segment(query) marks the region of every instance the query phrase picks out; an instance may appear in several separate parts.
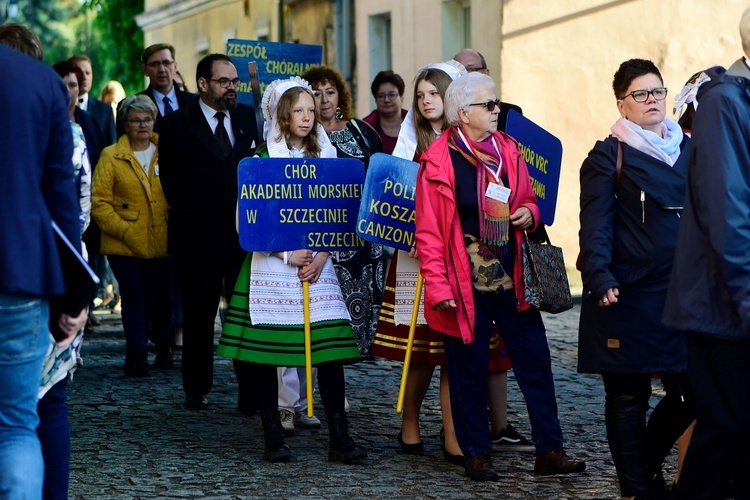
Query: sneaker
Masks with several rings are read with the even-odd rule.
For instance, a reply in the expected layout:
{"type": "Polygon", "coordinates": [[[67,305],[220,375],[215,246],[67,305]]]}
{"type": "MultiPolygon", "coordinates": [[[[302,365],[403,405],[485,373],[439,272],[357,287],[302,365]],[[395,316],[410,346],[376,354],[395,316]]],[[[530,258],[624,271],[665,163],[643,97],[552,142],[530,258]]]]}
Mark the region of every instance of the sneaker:
{"type": "Polygon", "coordinates": [[[500,451],[534,452],[535,448],[534,444],[516,431],[510,423],[509,423],[505,429],[501,430],[499,434],[492,436],[493,448],[500,451]]]}
{"type": "Polygon", "coordinates": [[[321,426],[321,422],[316,416],[308,417],[306,411],[295,413],[294,417],[293,424],[301,427],[307,429],[319,429],[321,426]]]}
{"type": "Polygon", "coordinates": [[[279,408],[281,422],[285,435],[289,436],[295,434],[294,413],[288,410],[279,408]]]}

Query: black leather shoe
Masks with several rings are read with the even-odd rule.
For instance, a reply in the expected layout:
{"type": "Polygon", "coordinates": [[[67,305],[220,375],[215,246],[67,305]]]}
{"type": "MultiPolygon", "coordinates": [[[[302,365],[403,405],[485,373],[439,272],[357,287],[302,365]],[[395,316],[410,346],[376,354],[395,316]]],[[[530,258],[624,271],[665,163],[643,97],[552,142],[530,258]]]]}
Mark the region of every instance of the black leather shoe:
{"type": "Polygon", "coordinates": [[[174,369],[174,357],[172,348],[165,348],[159,350],[156,355],[154,361],[153,365],[155,369],[174,369]]]}
{"type": "Polygon", "coordinates": [[[465,475],[476,481],[497,481],[499,477],[494,469],[491,458],[490,453],[485,453],[466,459],[464,464],[465,470],[465,475]]]}
{"type": "Polygon", "coordinates": [[[442,450],[445,460],[457,466],[465,466],[465,457],[462,455],[455,455],[448,452],[444,446],[442,450]]]}
{"type": "Polygon", "coordinates": [[[198,394],[187,394],[185,398],[185,407],[190,409],[199,410],[205,410],[208,406],[208,400],[206,395],[198,394]]]}
{"type": "Polygon", "coordinates": [[[124,374],[129,377],[134,377],[138,378],[143,377],[147,377],[151,375],[150,370],[150,364],[145,360],[132,360],[126,359],[124,366],[124,374]]]}
{"type": "Polygon", "coordinates": [[[585,470],[586,466],[585,462],[581,461],[577,461],[568,456],[564,450],[554,450],[541,455],[536,456],[534,471],[534,475],[551,475],[560,474],[581,472],[585,470]]]}
{"type": "Polygon", "coordinates": [[[416,443],[404,443],[402,436],[402,431],[398,431],[397,440],[400,446],[401,453],[409,455],[418,455],[420,456],[424,454],[424,447],[422,442],[416,443]]]}

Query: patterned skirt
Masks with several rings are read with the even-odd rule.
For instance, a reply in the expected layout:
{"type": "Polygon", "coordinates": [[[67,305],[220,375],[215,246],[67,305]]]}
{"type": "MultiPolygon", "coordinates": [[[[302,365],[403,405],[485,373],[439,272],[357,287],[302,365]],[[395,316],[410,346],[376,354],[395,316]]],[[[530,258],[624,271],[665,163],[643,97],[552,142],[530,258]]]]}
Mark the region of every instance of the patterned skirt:
{"type": "MultiPolygon", "coordinates": [[[[404,361],[408,341],[409,325],[395,325],[395,293],[397,258],[394,254],[388,274],[374,342],[371,351],[372,355],[400,362],[404,361]]],[[[411,363],[438,365],[445,365],[445,355],[441,332],[435,331],[424,325],[416,325],[411,357],[411,363]]],[[[504,371],[511,368],[511,363],[504,345],[496,330],[491,340],[490,347],[490,371],[504,371]]]]}
{"type": "MultiPolygon", "coordinates": [[[[249,313],[249,288],[252,254],[248,254],[238,278],[230,301],[226,319],[217,352],[220,356],[250,362],[284,367],[305,366],[304,339],[304,325],[282,325],[252,324],[249,313]]],[[[311,323],[311,349],[313,365],[333,361],[352,363],[361,359],[349,322],[344,320],[330,320],[311,323]]]]}
{"type": "Polygon", "coordinates": [[[368,242],[364,248],[354,251],[340,251],[333,254],[338,257],[332,261],[344,298],[345,303],[351,319],[351,326],[357,345],[362,357],[369,356],[379,315],[385,282],[385,271],[387,263],[387,255],[384,251],[382,245],[368,242]]]}

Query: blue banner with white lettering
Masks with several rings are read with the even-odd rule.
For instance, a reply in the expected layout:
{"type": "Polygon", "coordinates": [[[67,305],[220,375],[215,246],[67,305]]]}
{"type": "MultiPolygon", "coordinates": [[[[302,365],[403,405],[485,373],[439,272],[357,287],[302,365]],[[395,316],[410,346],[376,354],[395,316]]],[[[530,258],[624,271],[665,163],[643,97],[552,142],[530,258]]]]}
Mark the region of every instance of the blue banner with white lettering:
{"type": "Polygon", "coordinates": [[[237,90],[238,102],[254,106],[247,63],[254,61],[258,63],[258,73],[261,96],[268,84],[277,79],[283,79],[293,76],[299,76],[312,66],[316,66],[322,64],[322,46],[316,45],[297,44],[235,39],[229,39],[227,43],[227,54],[234,62],[238,72],[238,76],[242,83],[237,90]]]}
{"type": "Polygon", "coordinates": [[[418,167],[417,163],[381,153],[375,153],[370,159],[356,229],[358,235],[365,240],[408,251],[414,246],[415,218],[415,192],[418,167]]]}
{"type": "Polygon", "coordinates": [[[248,251],[288,251],[300,249],[320,250],[356,250],[364,245],[364,241],[356,235],[355,228],[362,192],[364,177],[364,165],[357,159],[314,158],[245,158],[238,165],[238,214],[240,241],[242,248],[248,251]]]}
{"type": "Polygon", "coordinates": [[[527,164],[533,190],[537,198],[537,203],[541,213],[542,222],[550,227],[554,222],[562,161],[562,144],[559,139],[527,118],[513,110],[508,112],[506,133],[519,142],[525,160],[527,164]]]}

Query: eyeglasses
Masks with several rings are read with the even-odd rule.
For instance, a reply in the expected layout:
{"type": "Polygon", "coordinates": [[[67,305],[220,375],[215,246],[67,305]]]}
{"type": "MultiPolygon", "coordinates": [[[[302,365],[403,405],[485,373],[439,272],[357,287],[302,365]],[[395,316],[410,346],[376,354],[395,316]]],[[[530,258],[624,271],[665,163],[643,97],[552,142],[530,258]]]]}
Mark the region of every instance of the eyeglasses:
{"type": "Polygon", "coordinates": [[[632,96],[633,100],[638,103],[647,102],[649,94],[653,95],[654,99],[658,101],[664,100],[666,98],[668,89],[665,87],[658,87],[650,91],[646,90],[637,90],[630,93],[626,95],[618,100],[625,100],[628,96],[632,96]]]}
{"type": "Polygon", "coordinates": [[[466,67],[467,74],[468,73],[482,71],[488,70],[486,66],[482,66],[480,67],[466,67]]]}
{"type": "Polygon", "coordinates": [[[155,61],[152,61],[148,63],[147,62],[147,66],[153,69],[157,69],[161,66],[163,66],[167,68],[169,68],[174,64],[174,60],[165,60],[157,61],[159,60],[155,61]]]}
{"type": "Polygon", "coordinates": [[[489,112],[493,112],[497,106],[499,109],[501,101],[498,99],[494,99],[496,100],[489,100],[485,102],[477,103],[471,103],[467,105],[470,106],[481,106],[486,107],[489,112]]]}
{"type": "Polygon", "coordinates": [[[227,88],[231,85],[235,87],[235,88],[239,87],[241,81],[239,78],[231,79],[225,78],[215,79],[211,78],[211,81],[217,82],[222,88],[227,88]]]}
{"type": "Polygon", "coordinates": [[[144,119],[130,119],[126,120],[125,119],[126,123],[130,123],[131,125],[144,126],[149,126],[153,124],[154,120],[151,118],[148,118],[144,119]]]}
{"type": "Polygon", "coordinates": [[[385,101],[386,99],[395,100],[399,97],[399,93],[395,92],[390,92],[388,93],[382,93],[377,95],[376,98],[379,101],[385,101]]]}

